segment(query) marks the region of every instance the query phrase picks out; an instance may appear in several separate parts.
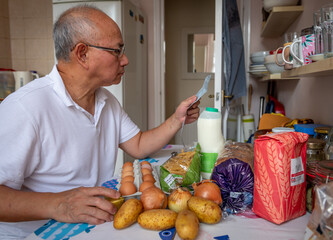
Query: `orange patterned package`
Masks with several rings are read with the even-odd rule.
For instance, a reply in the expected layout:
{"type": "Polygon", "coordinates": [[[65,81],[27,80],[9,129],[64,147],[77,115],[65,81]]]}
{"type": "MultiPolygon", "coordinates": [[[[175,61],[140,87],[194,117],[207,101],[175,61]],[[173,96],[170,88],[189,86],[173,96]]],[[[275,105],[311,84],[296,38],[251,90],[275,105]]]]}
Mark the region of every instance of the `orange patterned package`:
{"type": "Polygon", "coordinates": [[[256,139],[254,149],[255,153],[254,170],[255,168],[254,188],[253,212],[269,221],[279,224],[297,217],[304,215],[306,211],[306,183],[305,179],[306,175],[306,144],[308,137],[306,133],[292,132],[276,133],[263,135],[256,139]]]}

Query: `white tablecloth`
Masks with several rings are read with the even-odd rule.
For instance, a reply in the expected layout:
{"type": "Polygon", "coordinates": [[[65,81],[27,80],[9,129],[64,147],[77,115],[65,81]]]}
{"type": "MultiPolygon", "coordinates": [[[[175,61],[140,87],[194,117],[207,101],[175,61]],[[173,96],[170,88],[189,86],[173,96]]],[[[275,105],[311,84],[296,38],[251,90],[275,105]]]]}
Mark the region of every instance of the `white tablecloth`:
{"type": "MultiPolygon", "coordinates": [[[[200,231],[197,240],[215,240],[213,239],[225,240],[229,239],[234,240],[242,239],[253,240],[263,239],[274,240],[293,240],[304,239],[304,234],[310,215],[308,212],[306,215],[279,225],[270,222],[257,216],[251,212],[246,212],[238,215],[231,215],[221,221],[217,224],[211,225],[200,223],[200,231]]],[[[174,229],[163,231],[152,231],[143,229],[136,223],[126,229],[120,230],[113,229],[113,222],[105,223],[97,226],[84,224],[65,224],[54,221],[50,221],[48,226],[44,226],[37,230],[26,239],[31,240],[49,239],[58,240],[62,239],[79,240],[97,240],[101,239],[128,240],[160,240],[167,240],[171,239],[180,240],[174,229]]],[[[171,145],[167,145],[164,149],[147,159],[153,164],[160,165],[168,159],[173,151],[179,151],[182,146],[171,145]]]]}

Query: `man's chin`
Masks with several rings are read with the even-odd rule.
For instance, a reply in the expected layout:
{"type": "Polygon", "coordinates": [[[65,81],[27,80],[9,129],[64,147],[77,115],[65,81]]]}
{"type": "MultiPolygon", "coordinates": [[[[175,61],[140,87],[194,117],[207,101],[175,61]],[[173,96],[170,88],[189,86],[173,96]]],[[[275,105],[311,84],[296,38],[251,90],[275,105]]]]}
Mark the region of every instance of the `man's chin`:
{"type": "Polygon", "coordinates": [[[110,84],[110,82],[107,82],[103,85],[106,86],[117,85],[121,82],[121,78],[113,80],[110,84]]]}

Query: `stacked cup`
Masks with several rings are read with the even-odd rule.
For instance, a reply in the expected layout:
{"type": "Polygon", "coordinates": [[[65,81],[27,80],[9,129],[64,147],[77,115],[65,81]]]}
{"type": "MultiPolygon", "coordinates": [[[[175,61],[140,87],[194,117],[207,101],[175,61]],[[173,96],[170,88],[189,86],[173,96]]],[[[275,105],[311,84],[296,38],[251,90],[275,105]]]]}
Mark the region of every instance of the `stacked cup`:
{"type": "Polygon", "coordinates": [[[321,16],[321,12],[320,10],[316,10],[313,15],[314,25],[313,24],[314,28],[315,44],[315,55],[312,56],[312,60],[315,61],[316,61],[320,60],[324,58],[323,53],[323,43],[322,32],[322,28],[321,24],[322,24],[321,16]]]}
{"type": "Polygon", "coordinates": [[[321,11],[321,18],[322,24],[321,22],[323,41],[323,47],[324,57],[326,58],[333,57],[333,3],[332,3],[322,6],[321,11]]]}
{"type": "Polygon", "coordinates": [[[291,44],[292,44],[293,40],[297,38],[297,32],[288,32],[284,34],[284,42],[283,47],[279,47],[277,50],[277,52],[281,50],[282,48],[282,60],[284,61],[279,61],[277,57],[276,60],[276,64],[280,66],[283,66],[285,70],[292,69],[293,67],[293,59],[291,54],[290,53],[289,48],[291,44]],[[288,45],[289,47],[287,47],[288,45]]]}

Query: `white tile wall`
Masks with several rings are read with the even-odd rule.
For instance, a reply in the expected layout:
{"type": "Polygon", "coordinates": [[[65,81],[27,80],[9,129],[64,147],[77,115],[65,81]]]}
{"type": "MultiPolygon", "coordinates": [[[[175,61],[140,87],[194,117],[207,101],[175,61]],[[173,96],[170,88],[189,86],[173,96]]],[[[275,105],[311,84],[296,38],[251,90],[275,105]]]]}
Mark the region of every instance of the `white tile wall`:
{"type": "Polygon", "coordinates": [[[11,57],[10,50],[9,29],[8,4],[8,0],[0,0],[0,68],[11,68],[11,57]]]}
{"type": "Polygon", "coordinates": [[[16,70],[36,70],[41,75],[48,74],[51,70],[54,63],[54,55],[52,35],[53,22],[52,21],[52,0],[0,0],[1,1],[8,1],[8,9],[10,33],[11,55],[11,67],[16,70]]]}

